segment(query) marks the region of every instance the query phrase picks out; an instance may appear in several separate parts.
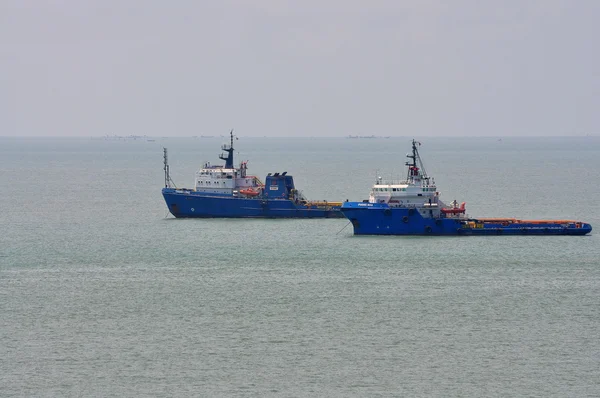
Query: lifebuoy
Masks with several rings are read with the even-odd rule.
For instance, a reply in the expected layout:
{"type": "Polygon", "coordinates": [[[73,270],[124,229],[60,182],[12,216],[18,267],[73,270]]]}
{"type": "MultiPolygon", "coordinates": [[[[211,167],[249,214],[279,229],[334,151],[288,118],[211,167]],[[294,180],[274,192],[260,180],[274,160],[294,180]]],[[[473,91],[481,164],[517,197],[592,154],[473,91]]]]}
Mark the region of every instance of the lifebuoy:
{"type": "Polygon", "coordinates": [[[431,226],[426,226],[425,228],[425,232],[429,234],[430,232],[431,234],[432,230],[431,226]]]}
{"type": "Polygon", "coordinates": [[[384,211],[384,215],[389,216],[391,216],[392,212],[391,209],[385,209],[384,211]]]}
{"type": "Polygon", "coordinates": [[[404,216],[402,220],[403,220],[404,223],[408,223],[409,221],[409,220],[408,216],[404,216]]]}

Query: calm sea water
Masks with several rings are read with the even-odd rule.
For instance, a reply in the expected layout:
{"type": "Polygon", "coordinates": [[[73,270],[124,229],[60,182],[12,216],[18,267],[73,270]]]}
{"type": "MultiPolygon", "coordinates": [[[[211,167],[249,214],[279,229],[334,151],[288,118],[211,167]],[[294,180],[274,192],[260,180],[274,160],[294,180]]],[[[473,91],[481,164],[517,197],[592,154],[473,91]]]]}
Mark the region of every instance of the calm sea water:
{"type": "MultiPolygon", "coordinates": [[[[163,183],[162,146],[168,146],[173,179],[180,186],[192,186],[194,171],[205,161],[216,162],[223,137],[141,140],[0,138],[0,218],[4,230],[0,237],[0,396],[495,396],[600,396],[600,139],[596,137],[561,138],[423,138],[421,151],[428,173],[434,176],[444,200],[466,201],[470,216],[514,216],[524,218],[573,218],[592,223],[595,230],[587,237],[354,237],[347,220],[178,220],[168,216],[160,192],[163,183]]],[[[236,142],[237,160],[249,160],[249,170],[262,178],[269,172],[288,171],[309,199],[358,200],[365,199],[376,176],[404,175],[404,160],[412,137],[383,139],[301,138],[242,138],[236,142]]]]}

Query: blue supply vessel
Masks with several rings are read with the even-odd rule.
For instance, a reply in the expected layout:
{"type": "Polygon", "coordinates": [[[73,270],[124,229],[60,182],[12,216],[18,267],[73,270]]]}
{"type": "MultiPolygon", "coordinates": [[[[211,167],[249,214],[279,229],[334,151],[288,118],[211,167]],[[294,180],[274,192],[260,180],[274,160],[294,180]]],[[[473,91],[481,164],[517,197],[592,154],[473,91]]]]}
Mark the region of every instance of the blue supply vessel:
{"type": "Polygon", "coordinates": [[[471,218],[466,215],[465,202],[458,204],[455,200],[448,206],[441,200],[433,178],[427,175],[418,151],[419,142],[412,140],[412,152],[407,155],[410,160],[405,163],[408,168],[406,180],[384,182],[379,176],[371,190],[369,199],[362,202],[344,202],[341,211],[352,223],[355,235],[585,235],[591,232],[592,228],[590,224],[572,220],[522,220],[514,218],[471,218]]]}
{"type": "Polygon", "coordinates": [[[207,218],[214,217],[237,218],[340,218],[344,216],[340,213],[341,202],[310,201],[295,187],[293,177],[285,172],[267,175],[264,185],[258,177],[247,174],[247,162],[241,162],[239,167],[234,167],[233,131],[230,132],[230,145],[223,145],[222,149],[226,154],[218,157],[225,161],[225,165],[212,165],[208,161],[195,175],[195,189],[176,188],[170,176],[166,147],[164,152],[165,187],[161,190],[170,213],[177,218],[207,218]]]}

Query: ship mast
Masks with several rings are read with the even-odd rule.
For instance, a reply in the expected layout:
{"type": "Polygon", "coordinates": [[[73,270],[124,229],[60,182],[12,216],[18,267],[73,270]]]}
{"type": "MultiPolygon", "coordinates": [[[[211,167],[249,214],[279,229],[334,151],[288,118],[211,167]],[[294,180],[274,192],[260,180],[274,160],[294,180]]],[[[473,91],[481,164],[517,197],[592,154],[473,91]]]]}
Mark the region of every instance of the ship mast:
{"type": "Polygon", "coordinates": [[[407,154],[407,157],[413,161],[408,161],[404,164],[408,167],[407,181],[412,181],[414,177],[421,178],[425,180],[430,180],[425,170],[417,148],[417,144],[422,145],[414,139],[412,141],[412,154],[407,154]]]}
{"type": "Polygon", "coordinates": [[[165,177],[164,175],[165,181],[165,188],[170,188],[173,186],[172,185],[176,187],[171,178],[170,175],[168,160],[167,148],[163,146],[163,158],[165,177]]]}
{"type": "Polygon", "coordinates": [[[170,181],[169,170],[168,159],[167,148],[163,146],[163,157],[164,167],[165,177],[164,175],[165,181],[165,188],[170,188],[170,181]]]}
{"type": "Polygon", "coordinates": [[[416,144],[418,143],[413,138],[412,143],[412,154],[406,154],[407,158],[411,159],[413,161],[408,161],[404,164],[409,167],[408,168],[407,177],[407,181],[412,181],[414,176],[418,175],[418,170],[416,159],[417,161],[418,154],[416,144]]]}
{"type": "Polygon", "coordinates": [[[223,155],[224,154],[219,155],[219,159],[225,160],[225,168],[228,169],[232,169],[234,168],[233,161],[234,163],[233,156],[234,149],[233,146],[233,128],[230,132],[230,144],[228,147],[225,143],[221,149],[227,152],[227,156],[223,155]]]}

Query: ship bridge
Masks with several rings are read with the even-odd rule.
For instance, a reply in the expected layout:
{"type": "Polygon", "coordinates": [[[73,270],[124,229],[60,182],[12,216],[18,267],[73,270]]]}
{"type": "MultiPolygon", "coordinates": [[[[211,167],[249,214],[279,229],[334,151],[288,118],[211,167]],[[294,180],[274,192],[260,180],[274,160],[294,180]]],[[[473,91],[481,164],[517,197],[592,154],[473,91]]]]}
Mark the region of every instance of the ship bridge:
{"type": "Polygon", "coordinates": [[[232,129],[230,133],[230,145],[222,145],[222,150],[226,153],[219,156],[220,159],[225,161],[225,165],[213,165],[209,162],[204,163],[203,167],[195,174],[195,190],[203,193],[217,195],[233,195],[241,189],[252,188],[261,188],[263,184],[256,176],[247,175],[247,161],[242,161],[239,167],[234,167],[233,163],[234,161],[233,155],[234,151],[233,142],[234,138],[232,129]]]}
{"type": "Polygon", "coordinates": [[[439,194],[436,189],[436,185],[420,186],[408,183],[398,184],[377,182],[372,188],[370,193],[369,202],[374,203],[387,203],[393,206],[404,206],[419,207],[425,204],[437,204],[439,194]]]}
{"type": "Polygon", "coordinates": [[[378,177],[370,192],[369,199],[369,203],[385,203],[392,207],[426,207],[430,209],[435,208],[441,203],[434,180],[427,175],[417,149],[418,142],[413,140],[412,153],[406,154],[410,161],[405,162],[408,169],[406,179],[401,181],[390,181],[384,182],[381,177],[378,177]]]}

